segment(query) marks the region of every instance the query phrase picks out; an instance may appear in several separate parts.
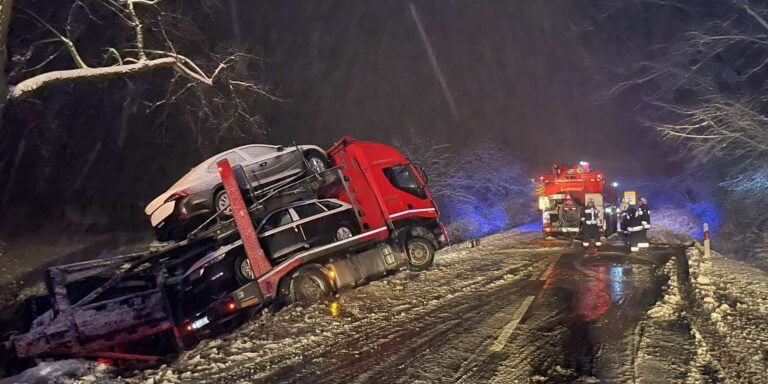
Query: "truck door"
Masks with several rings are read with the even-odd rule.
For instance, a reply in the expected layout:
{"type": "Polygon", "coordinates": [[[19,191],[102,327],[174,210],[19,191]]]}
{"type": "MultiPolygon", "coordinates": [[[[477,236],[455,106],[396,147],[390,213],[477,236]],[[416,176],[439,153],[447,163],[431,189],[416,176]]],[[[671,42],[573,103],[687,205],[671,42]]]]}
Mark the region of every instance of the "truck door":
{"type": "Polygon", "coordinates": [[[415,175],[415,171],[410,164],[402,164],[381,169],[393,188],[407,193],[407,196],[390,189],[383,192],[384,198],[392,213],[401,212],[426,207],[427,199],[427,195],[423,185],[419,181],[415,175]]]}
{"type": "Polygon", "coordinates": [[[278,260],[296,252],[306,248],[306,244],[298,226],[295,221],[291,211],[288,207],[274,212],[267,217],[262,223],[258,231],[260,242],[267,256],[273,260],[278,260]]]}

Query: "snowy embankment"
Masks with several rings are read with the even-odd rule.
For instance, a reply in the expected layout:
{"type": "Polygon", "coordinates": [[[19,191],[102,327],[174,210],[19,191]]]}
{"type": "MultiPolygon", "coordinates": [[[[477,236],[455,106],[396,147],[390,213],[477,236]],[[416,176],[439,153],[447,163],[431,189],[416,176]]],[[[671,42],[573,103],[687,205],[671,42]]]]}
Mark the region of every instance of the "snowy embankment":
{"type": "Polygon", "coordinates": [[[696,332],[697,347],[706,348],[715,364],[711,367],[721,370],[717,375],[727,381],[741,383],[768,383],[768,275],[764,272],[741,262],[729,259],[715,252],[706,258],[702,249],[699,245],[688,249],[686,253],[689,265],[691,288],[691,323],[696,332]]]}
{"type": "MultiPolygon", "coordinates": [[[[768,383],[768,275],[763,271],[715,252],[709,257],[705,257],[701,246],[696,244],[687,248],[683,261],[672,257],[661,272],[669,277],[656,304],[647,311],[645,319],[639,324],[637,332],[637,357],[635,363],[635,375],[637,383],[672,382],[701,383],[705,382],[768,383]]],[[[655,243],[687,243],[691,238],[661,229],[655,233],[655,243]]]]}
{"type": "Polygon", "coordinates": [[[662,272],[670,277],[657,303],[647,311],[647,315],[638,328],[638,352],[635,364],[635,375],[637,383],[668,382],[702,383],[711,382],[768,383],[768,275],[763,271],[713,252],[710,257],[705,257],[701,246],[696,244],[686,249],[685,260],[670,259],[662,272]],[[687,267],[688,273],[679,273],[687,267]]]}
{"type": "Polygon", "coordinates": [[[636,354],[633,370],[634,383],[682,382],[694,368],[690,365],[695,361],[694,354],[694,340],[690,333],[690,329],[685,318],[683,292],[684,288],[679,277],[678,260],[673,256],[658,273],[670,277],[663,287],[657,303],[648,310],[644,319],[638,323],[635,332],[636,354]]]}

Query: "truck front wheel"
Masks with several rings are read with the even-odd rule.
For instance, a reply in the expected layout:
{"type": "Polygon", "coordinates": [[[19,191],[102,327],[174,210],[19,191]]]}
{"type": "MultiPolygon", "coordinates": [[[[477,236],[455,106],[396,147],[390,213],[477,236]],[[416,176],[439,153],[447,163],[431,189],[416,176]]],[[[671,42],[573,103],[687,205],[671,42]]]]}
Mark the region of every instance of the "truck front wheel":
{"type": "Polygon", "coordinates": [[[291,286],[292,296],[296,302],[313,303],[321,302],[330,298],[333,292],[331,284],[326,276],[321,270],[313,268],[305,268],[300,270],[292,277],[291,286]]]}
{"type": "Polygon", "coordinates": [[[435,249],[432,243],[427,239],[420,237],[410,239],[407,243],[407,252],[409,265],[409,269],[413,271],[423,271],[431,267],[434,261],[435,249]]]}

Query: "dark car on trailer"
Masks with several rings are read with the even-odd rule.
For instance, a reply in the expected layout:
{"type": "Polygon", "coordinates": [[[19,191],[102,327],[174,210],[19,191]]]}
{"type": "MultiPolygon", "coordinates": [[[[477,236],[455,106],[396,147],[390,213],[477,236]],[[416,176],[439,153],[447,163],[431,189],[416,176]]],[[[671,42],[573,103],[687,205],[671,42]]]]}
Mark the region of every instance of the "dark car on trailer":
{"type": "MultiPolygon", "coordinates": [[[[267,257],[276,265],[289,261],[293,257],[311,252],[322,251],[324,247],[352,238],[360,232],[358,220],[353,206],[336,199],[301,200],[266,214],[258,223],[257,230],[260,243],[267,257]]],[[[226,308],[211,309],[211,305],[218,302],[241,285],[255,278],[247,257],[242,247],[242,242],[239,240],[213,251],[199,260],[184,273],[184,280],[179,286],[178,298],[180,318],[191,319],[189,326],[194,325],[194,329],[202,328],[214,319],[208,318],[205,314],[221,319],[227,315],[226,308]]]]}

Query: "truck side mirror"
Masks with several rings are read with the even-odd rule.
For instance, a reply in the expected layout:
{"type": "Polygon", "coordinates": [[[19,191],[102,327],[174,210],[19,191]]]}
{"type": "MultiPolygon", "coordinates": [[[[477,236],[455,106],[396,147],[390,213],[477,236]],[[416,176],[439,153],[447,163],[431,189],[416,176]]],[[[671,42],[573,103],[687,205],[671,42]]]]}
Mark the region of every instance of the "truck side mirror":
{"type": "Polygon", "coordinates": [[[411,163],[413,164],[420,174],[421,178],[423,179],[425,184],[428,184],[429,179],[427,174],[424,169],[423,165],[419,162],[415,162],[411,163]]]}

